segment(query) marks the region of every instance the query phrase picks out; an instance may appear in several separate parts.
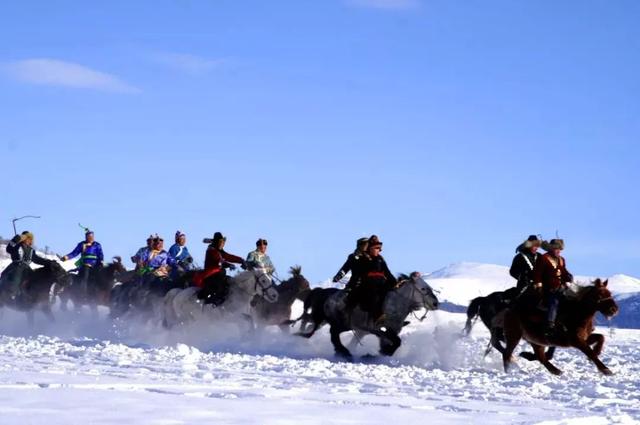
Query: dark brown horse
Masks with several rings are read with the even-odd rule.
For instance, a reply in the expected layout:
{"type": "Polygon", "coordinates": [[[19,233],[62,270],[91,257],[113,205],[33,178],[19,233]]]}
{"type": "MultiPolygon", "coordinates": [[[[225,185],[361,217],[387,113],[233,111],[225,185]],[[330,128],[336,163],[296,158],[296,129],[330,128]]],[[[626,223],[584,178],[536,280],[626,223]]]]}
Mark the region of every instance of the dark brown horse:
{"type": "Polygon", "coordinates": [[[592,285],[581,287],[567,296],[560,306],[558,321],[564,328],[549,336],[545,335],[546,313],[537,308],[520,303],[506,310],[504,318],[504,331],[506,342],[506,347],[503,356],[503,360],[505,371],[509,369],[513,352],[522,338],[531,344],[537,359],[553,374],[559,375],[563,372],[552,364],[544,352],[545,346],[574,347],[583,352],[596,366],[600,372],[606,375],[612,374],[611,370],[605,366],[599,358],[603,348],[605,338],[602,334],[594,333],[594,316],[598,311],[606,317],[611,317],[618,313],[618,307],[607,287],[608,282],[597,279],[592,285]]]}
{"type": "Polygon", "coordinates": [[[278,299],[275,303],[271,303],[260,297],[256,297],[253,302],[254,312],[254,319],[258,325],[279,325],[283,331],[288,329],[294,321],[290,320],[292,304],[297,299],[304,301],[310,290],[309,282],[302,275],[300,266],[295,266],[290,268],[291,278],[283,282],[275,287],[279,294],[278,299]]]}
{"type": "Polygon", "coordinates": [[[51,306],[57,294],[70,284],[71,280],[71,275],[65,271],[58,262],[51,260],[47,264],[28,273],[21,284],[22,289],[20,294],[15,298],[0,297],[0,308],[5,307],[20,311],[24,311],[27,315],[28,320],[31,325],[34,323],[34,315],[35,311],[40,311],[46,316],[49,321],[54,321],[54,317],[51,310],[51,306]]]}
{"type": "Polygon", "coordinates": [[[78,275],[73,275],[73,280],[70,286],[60,293],[61,305],[62,310],[66,310],[69,301],[72,301],[76,310],[79,310],[82,306],[86,305],[90,306],[92,310],[96,309],[98,305],[105,306],[110,306],[110,301],[111,291],[116,282],[120,281],[127,271],[122,262],[121,256],[114,256],[112,262],[105,266],[91,271],[87,287],[82,289],[78,275]]]}

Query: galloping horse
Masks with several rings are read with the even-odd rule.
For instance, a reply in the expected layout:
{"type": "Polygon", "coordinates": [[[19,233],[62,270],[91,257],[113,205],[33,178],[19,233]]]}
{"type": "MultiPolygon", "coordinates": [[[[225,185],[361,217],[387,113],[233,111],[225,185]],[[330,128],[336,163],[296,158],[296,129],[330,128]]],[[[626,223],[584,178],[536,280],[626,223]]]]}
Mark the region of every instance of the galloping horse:
{"type": "Polygon", "coordinates": [[[70,286],[60,293],[61,305],[62,310],[66,310],[68,306],[68,302],[72,301],[75,309],[79,310],[82,306],[86,305],[90,306],[92,310],[96,310],[98,305],[109,306],[110,302],[111,292],[118,279],[125,274],[127,270],[122,263],[121,257],[115,255],[112,262],[105,266],[91,271],[87,287],[82,289],[79,280],[79,276],[75,274],[70,286]]]}
{"type": "Polygon", "coordinates": [[[349,310],[345,308],[346,293],[342,291],[336,291],[323,302],[324,319],[320,314],[311,313],[313,318],[326,320],[330,326],[331,339],[337,355],[347,358],[351,358],[351,354],[339,339],[341,333],[353,330],[359,336],[370,334],[376,335],[380,340],[380,354],[392,356],[402,343],[399,334],[409,313],[422,309],[433,310],[438,309],[438,301],[432,289],[422,278],[420,272],[414,272],[409,276],[401,275],[399,285],[388,293],[384,301],[383,309],[385,316],[384,323],[376,324],[373,317],[359,307],[349,310]]]}
{"type": "Polygon", "coordinates": [[[579,349],[594,363],[600,372],[606,375],[612,374],[611,370],[605,366],[599,358],[603,348],[605,339],[602,334],[594,333],[594,316],[598,311],[606,317],[611,317],[618,313],[618,307],[610,292],[607,288],[608,281],[597,279],[592,285],[581,287],[574,292],[567,294],[567,298],[561,303],[558,316],[558,322],[564,326],[564,330],[549,336],[545,334],[546,313],[536,308],[519,303],[505,311],[504,326],[506,345],[503,355],[504,368],[507,372],[511,364],[511,355],[522,338],[531,344],[537,359],[553,374],[559,375],[563,372],[552,364],[545,354],[544,346],[573,347],[579,349]]]}
{"type": "Polygon", "coordinates": [[[198,299],[198,294],[201,289],[196,287],[191,287],[184,289],[172,289],[165,295],[159,313],[162,323],[166,328],[200,319],[209,320],[216,320],[230,316],[239,315],[246,319],[251,318],[248,314],[252,299],[256,296],[264,299],[270,303],[278,302],[279,294],[270,278],[261,271],[245,271],[229,278],[229,293],[227,299],[220,306],[209,305],[198,299]]]}
{"type": "Polygon", "coordinates": [[[33,325],[35,311],[39,310],[46,316],[49,321],[55,321],[51,308],[56,295],[67,287],[71,282],[71,275],[65,271],[58,262],[51,260],[47,264],[28,273],[25,280],[21,283],[22,291],[20,295],[14,299],[4,297],[0,297],[0,308],[7,307],[26,313],[29,324],[33,325]]]}
{"type": "Polygon", "coordinates": [[[289,331],[289,326],[294,322],[290,320],[292,305],[297,298],[303,301],[310,290],[309,282],[302,275],[300,266],[295,266],[290,268],[291,278],[274,287],[279,293],[277,302],[270,302],[261,297],[256,297],[252,302],[254,320],[260,325],[278,325],[284,331],[289,331]]]}

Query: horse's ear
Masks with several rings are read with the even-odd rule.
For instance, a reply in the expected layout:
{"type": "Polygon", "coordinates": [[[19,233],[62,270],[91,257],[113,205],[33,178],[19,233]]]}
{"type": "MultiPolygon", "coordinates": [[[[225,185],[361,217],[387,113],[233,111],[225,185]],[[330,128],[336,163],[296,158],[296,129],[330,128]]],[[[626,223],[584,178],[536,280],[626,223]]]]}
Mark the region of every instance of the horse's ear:
{"type": "Polygon", "coordinates": [[[607,287],[608,285],[608,280],[609,279],[605,280],[602,284],[603,287],[607,287]]]}
{"type": "Polygon", "coordinates": [[[600,278],[597,278],[594,282],[594,286],[598,288],[605,286],[600,278]]]}

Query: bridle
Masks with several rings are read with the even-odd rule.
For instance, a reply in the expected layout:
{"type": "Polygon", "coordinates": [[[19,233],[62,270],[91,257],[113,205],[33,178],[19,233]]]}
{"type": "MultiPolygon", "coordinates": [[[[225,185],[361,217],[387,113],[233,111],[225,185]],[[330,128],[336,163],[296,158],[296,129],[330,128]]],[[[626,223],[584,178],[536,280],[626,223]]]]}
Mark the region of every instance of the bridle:
{"type": "Polygon", "coordinates": [[[420,317],[414,312],[417,310],[412,310],[412,313],[416,319],[417,319],[421,322],[425,320],[427,316],[428,312],[432,310],[429,306],[428,298],[428,294],[426,294],[421,290],[417,286],[417,282],[413,278],[409,277],[408,279],[404,280],[399,283],[398,287],[404,286],[408,281],[411,286],[411,291],[410,298],[413,299],[416,292],[418,292],[422,298],[422,300],[419,306],[420,308],[424,308],[425,310],[424,314],[420,317]]]}

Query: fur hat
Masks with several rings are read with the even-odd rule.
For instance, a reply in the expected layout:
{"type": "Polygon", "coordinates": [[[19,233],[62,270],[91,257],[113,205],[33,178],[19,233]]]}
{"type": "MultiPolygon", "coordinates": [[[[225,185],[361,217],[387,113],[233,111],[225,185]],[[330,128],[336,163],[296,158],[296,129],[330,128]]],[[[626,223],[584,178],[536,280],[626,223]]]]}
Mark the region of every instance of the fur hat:
{"type": "Polygon", "coordinates": [[[23,231],[20,236],[20,241],[22,242],[29,239],[32,240],[34,240],[34,236],[32,232],[28,231],[23,231]]]}
{"type": "Polygon", "coordinates": [[[555,249],[564,250],[565,246],[564,241],[563,239],[553,239],[548,242],[544,241],[542,243],[542,248],[546,251],[550,251],[555,249]]]}
{"type": "Polygon", "coordinates": [[[359,238],[357,241],[357,248],[360,248],[368,244],[369,242],[369,238],[363,237],[364,238],[359,238]]]}
{"type": "Polygon", "coordinates": [[[181,237],[186,236],[184,233],[179,230],[175,232],[175,238],[176,243],[181,237]]]}
{"type": "Polygon", "coordinates": [[[369,249],[370,248],[377,246],[382,246],[383,244],[379,239],[377,235],[372,235],[368,240],[369,249]]]}
{"type": "Polygon", "coordinates": [[[266,239],[261,238],[256,241],[256,247],[258,247],[262,245],[267,246],[268,246],[268,243],[266,239]]]}

